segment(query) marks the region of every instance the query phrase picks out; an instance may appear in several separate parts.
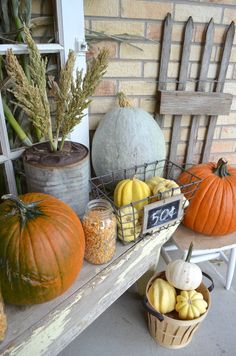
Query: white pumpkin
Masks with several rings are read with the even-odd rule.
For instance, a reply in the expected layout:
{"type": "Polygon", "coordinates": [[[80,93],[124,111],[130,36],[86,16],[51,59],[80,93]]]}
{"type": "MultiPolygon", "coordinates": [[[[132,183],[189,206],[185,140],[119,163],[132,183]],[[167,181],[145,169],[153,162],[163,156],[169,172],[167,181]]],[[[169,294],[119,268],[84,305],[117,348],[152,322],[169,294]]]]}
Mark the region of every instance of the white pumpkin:
{"type": "Polygon", "coordinates": [[[191,257],[192,247],[191,243],[188,253],[187,257],[185,261],[180,259],[175,260],[171,262],[167,265],[165,273],[167,281],[173,286],[178,289],[183,290],[193,290],[199,287],[201,283],[202,279],[202,272],[199,266],[193,263],[189,262],[191,257]]]}
{"type": "MultiPolygon", "coordinates": [[[[120,100],[120,107],[114,109],[108,112],[100,122],[93,137],[92,148],[92,161],[93,167],[97,176],[103,175],[120,169],[124,169],[151,162],[164,159],[166,155],[165,142],[163,133],[157,123],[151,115],[140,108],[128,107],[123,97],[122,103],[120,100]]],[[[161,175],[162,169],[155,174],[161,175]]],[[[149,172],[147,172],[146,179],[149,179],[149,172]]]]}

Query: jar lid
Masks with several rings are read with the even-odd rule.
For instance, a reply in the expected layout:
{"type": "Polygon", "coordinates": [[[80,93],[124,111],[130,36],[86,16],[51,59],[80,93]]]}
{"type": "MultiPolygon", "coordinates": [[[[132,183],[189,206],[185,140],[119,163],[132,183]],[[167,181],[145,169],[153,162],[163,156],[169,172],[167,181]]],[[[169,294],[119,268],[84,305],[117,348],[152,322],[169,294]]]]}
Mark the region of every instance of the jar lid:
{"type": "Polygon", "coordinates": [[[98,210],[102,213],[112,213],[113,211],[113,210],[112,206],[110,202],[104,199],[95,199],[88,202],[90,203],[87,204],[85,213],[92,210],[98,210]]]}

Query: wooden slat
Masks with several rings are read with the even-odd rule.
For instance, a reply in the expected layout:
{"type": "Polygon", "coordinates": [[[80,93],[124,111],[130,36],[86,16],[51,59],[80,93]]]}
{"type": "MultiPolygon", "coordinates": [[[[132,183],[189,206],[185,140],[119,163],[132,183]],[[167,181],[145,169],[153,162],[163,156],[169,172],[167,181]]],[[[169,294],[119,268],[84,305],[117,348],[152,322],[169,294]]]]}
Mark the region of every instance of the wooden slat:
{"type": "MultiPolygon", "coordinates": [[[[13,53],[16,55],[23,54],[27,54],[28,52],[28,48],[26,44],[3,44],[5,45],[0,45],[0,55],[5,55],[8,49],[12,49],[13,53]]],[[[47,54],[54,53],[58,53],[61,51],[63,51],[63,46],[60,46],[62,45],[55,43],[51,43],[53,44],[37,44],[38,50],[39,48],[40,53],[47,54]]]]}
{"type": "MultiPolygon", "coordinates": [[[[214,23],[212,18],[208,25],[206,36],[206,39],[202,59],[200,72],[199,81],[197,88],[197,91],[204,91],[205,89],[208,70],[210,61],[213,43],[214,37],[214,23]]],[[[200,118],[199,116],[194,116],[192,119],[188,146],[186,158],[186,164],[192,163],[193,159],[194,151],[197,141],[197,136],[200,118]]]]}
{"type": "MultiPolygon", "coordinates": [[[[222,59],[221,61],[221,65],[219,73],[218,80],[216,87],[216,92],[222,92],[223,90],[228,66],[231,52],[235,33],[235,26],[234,22],[232,22],[228,29],[225,42],[222,59]]],[[[214,115],[209,118],[209,123],[207,131],[207,133],[203,150],[202,161],[203,162],[207,162],[209,159],[212,142],[214,135],[215,128],[217,120],[218,115],[214,115]]]]}
{"type": "MultiPolygon", "coordinates": [[[[170,56],[171,44],[171,40],[173,21],[170,13],[168,13],[165,19],[164,26],[164,30],[162,44],[161,56],[159,74],[159,79],[158,90],[162,90],[166,89],[167,74],[168,70],[168,65],[170,56]]],[[[164,126],[163,125],[163,116],[161,115],[156,115],[156,120],[160,127],[164,126]]]]}
{"type": "Polygon", "coordinates": [[[173,114],[184,115],[229,115],[231,106],[232,103],[233,95],[224,93],[210,92],[200,92],[178,91],[161,91],[160,94],[161,101],[160,112],[162,114],[175,115],[173,114]]]}
{"type": "MultiPolygon", "coordinates": [[[[181,60],[179,79],[178,90],[185,90],[186,86],[186,82],[188,73],[188,67],[191,45],[194,26],[194,25],[192,17],[189,17],[185,29],[183,48],[181,60]]],[[[180,140],[180,136],[181,120],[182,115],[176,115],[174,118],[170,148],[170,152],[169,157],[170,160],[175,162],[176,161],[177,153],[177,147],[180,140]]],[[[162,100],[161,103],[162,105],[162,100]]]]}

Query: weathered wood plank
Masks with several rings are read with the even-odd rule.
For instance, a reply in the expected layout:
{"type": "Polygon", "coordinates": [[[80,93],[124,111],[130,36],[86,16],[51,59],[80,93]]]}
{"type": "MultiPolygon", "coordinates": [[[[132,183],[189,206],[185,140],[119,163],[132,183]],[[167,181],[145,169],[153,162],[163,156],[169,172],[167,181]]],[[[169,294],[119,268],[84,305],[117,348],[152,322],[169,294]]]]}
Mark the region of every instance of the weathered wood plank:
{"type": "Polygon", "coordinates": [[[73,286],[65,293],[61,296],[50,302],[39,305],[24,307],[6,306],[6,312],[8,320],[8,329],[6,338],[0,345],[0,355],[20,356],[33,355],[56,355],[64,348],[131,286],[139,278],[154,265],[156,265],[161,246],[169,239],[179,225],[175,225],[167,230],[163,230],[161,233],[150,235],[134,244],[123,246],[121,243],[117,244],[117,251],[116,255],[111,262],[106,265],[97,266],[85,263],[81,272],[73,286]]]}
{"type": "MultiPolygon", "coordinates": [[[[168,13],[165,19],[164,26],[164,30],[162,42],[162,46],[160,63],[159,72],[159,79],[158,90],[162,90],[166,89],[166,85],[169,59],[170,58],[171,42],[172,31],[173,21],[170,13],[168,13]]],[[[163,116],[158,114],[155,118],[160,127],[163,127],[163,120],[164,120],[163,116]]]]}
{"type": "MultiPolygon", "coordinates": [[[[214,37],[214,23],[212,18],[208,25],[206,36],[205,44],[202,58],[199,78],[199,82],[197,87],[197,91],[203,91],[205,90],[207,75],[208,72],[211,55],[214,37]]],[[[194,148],[196,147],[197,139],[197,133],[199,125],[200,117],[198,116],[193,116],[190,131],[188,147],[186,156],[186,160],[185,160],[187,165],[193,162],[194,148]]]]}
{"type": "MultiPolygon", "coordinates": [[[[188,66],[191,46],[192,38],[194,27],[194,25],[192,17],[189,17],[185,29],[184,40],[181,61],[179,77],[179,81],[177,89],[180,90],[185,90],[186,86],[186,82],[188,73],[188,66]]],[[[177,147],[180,140],[180,136],[181,122],[182,115],[176,115],[174,118],[171,140],[170,149],[169,159],[174,162],[176,161],[177,153],[177,147]]]]}
{"type": "Polygon", "coordinates": [[[229,115],[233,97],[231,94],[221,93],[199,92],[177,91],[161,91],[161,100],[160,113],[163,114],[195,115],[214,115],[218,114],[225,115],[229,115]]]}
{"type": "MultiPolygon", "coordinates": [[[[216,92],[222,92],[223,90],[228,66],[231,52],[234,39],[235,31],[235,26],[234,22],[232,22],[229,27],[227,33],[222,57],[218,80],[216,87],[216,92]]],[[[202,161],[203,162],[207,162],[209,159],[211,149],[212,141],[214,136],[215,128],[217,120],[217,115],[216,115],[209,117],[209,123],[207,131],[207,133],[203,150],[202,161]]]]}

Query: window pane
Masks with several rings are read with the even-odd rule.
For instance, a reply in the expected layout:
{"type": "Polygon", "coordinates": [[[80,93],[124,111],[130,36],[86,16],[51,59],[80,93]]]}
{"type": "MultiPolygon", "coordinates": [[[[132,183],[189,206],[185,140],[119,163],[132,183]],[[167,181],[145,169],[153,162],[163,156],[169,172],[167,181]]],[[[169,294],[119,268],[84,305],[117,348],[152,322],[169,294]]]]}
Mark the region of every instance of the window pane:
{"type": "Polygon", "coordinates": [[[6,182],[6,178],[5,169],[3,164],[1,164],[0,167],[0,198],[3,195],[8,193],[8,190],[6,182]]]}
{"type": "Polygon", "coordinates": [[[23,6],[21,1],[14,2],[14,7],[15,13],[18,13],[18,18],[12,21],[13,16],[12,5],[10,1],[7,1],[5,5],[0,3],[0,15],[1,31],[3,34],[0,39],[0,44],[15,43],[23,42],[23,38],[19,31],[19,27],[22,27],[22,23],[24,23],[31,28],[32,33],[37,43],[55,43],[55,34],[56,32],[54,27],[56,22],[53,15],[54,9],[54,1],[52,0],[44,1],[46,0],[32,0],[32,7],[23,6]],[[4,11],[1,9],[4,8],[4,11]]]}
{"type": "Polygon", "coordinates": [[[55,5],[53,0],[47,0],[49,1],[41,0],[32,0],[32,7],[31,24],[32,34],[37,43],[53,43],[57,42],[56,38],[55,22],[56,23],[54,16],[55,16],[55,5]]]}

